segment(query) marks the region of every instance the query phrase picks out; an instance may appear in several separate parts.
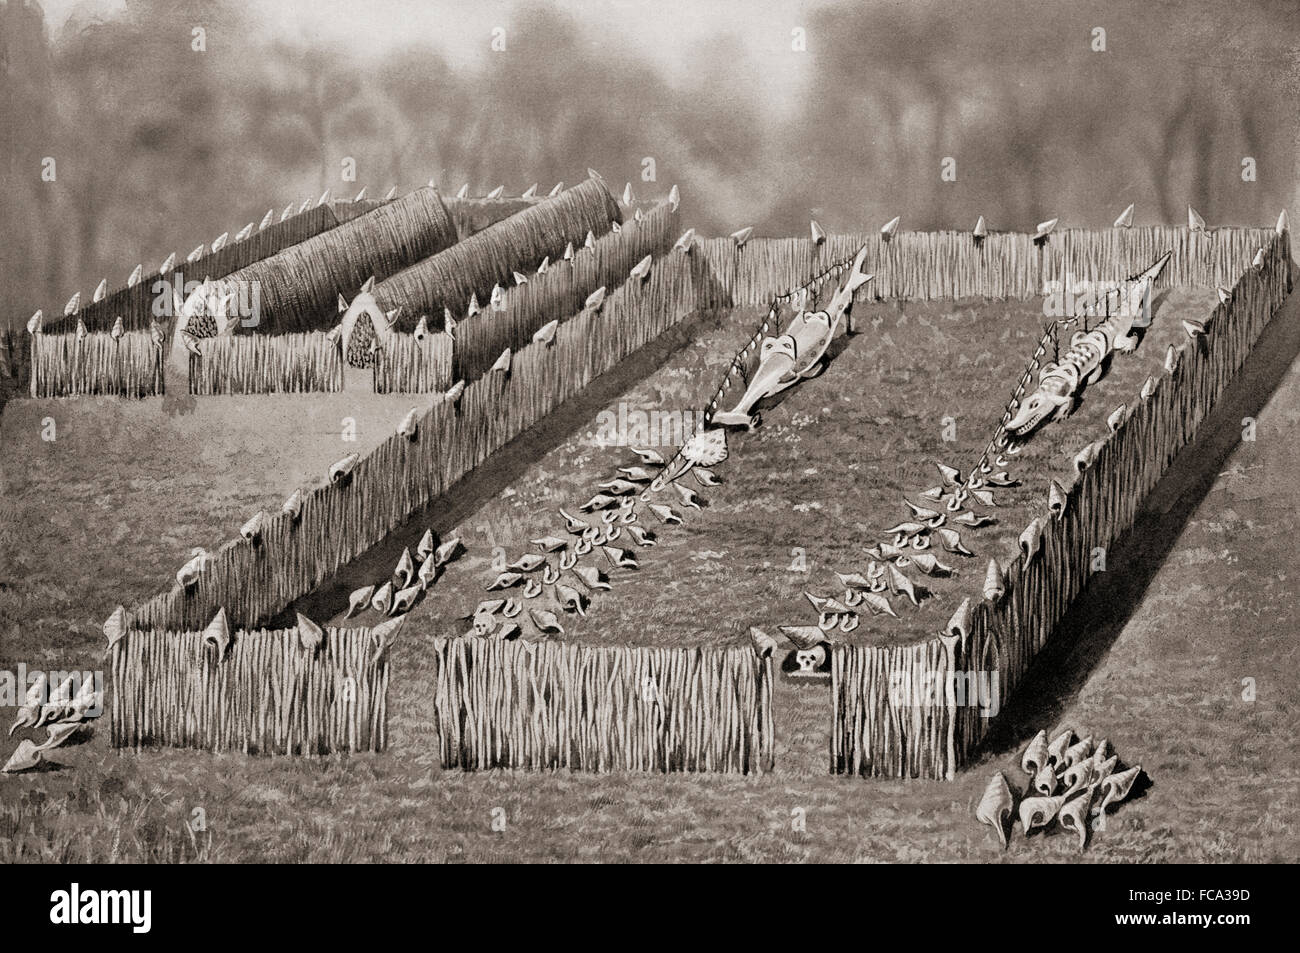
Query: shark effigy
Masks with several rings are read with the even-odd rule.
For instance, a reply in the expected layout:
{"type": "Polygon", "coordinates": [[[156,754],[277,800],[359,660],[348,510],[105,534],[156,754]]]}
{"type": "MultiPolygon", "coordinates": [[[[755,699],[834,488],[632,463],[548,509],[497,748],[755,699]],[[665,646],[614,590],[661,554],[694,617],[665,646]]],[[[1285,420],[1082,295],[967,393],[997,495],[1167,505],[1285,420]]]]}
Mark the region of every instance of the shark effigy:
{"type": "Polygon", "coordinates": [[[868,247],[863,246],[855,258],[844,281],[834,295],[824,311],[807,311],[800,309],[782,335],[766,338],[761,342],[759,366],[739,402],[730,410],[716,414],[711,423],[721,427],[744,427],[752,429],[760,422],[760,416],[752,411],[760,401],[773,396],[804,380],[817,375],[823,369],[823,358],[840,324],[850,312],[856,291],[875,277],[862,271],[868,247]]]}
{"type": "Polygon", "coordinates": [[[1104,374],[1114,350],[1130,354],[1136,347],[1139,339],[1130,332],[1150,324],[1150,295],[1155,282],[1172,256],[1172,252],[1166,252],[1147,268],[1097,300],[1089,309],[1108,315],[1095,328],[1075,333],[1068,351],[1060,361],[1047,363],[1040,373],[1038,387],[1021,403],[1005,426],[1006,433],[1013,439],[1024,440],[1046,421],[1054,417],[1065,418],[1077,407],[1083,388],[1095,382],[1104,374]]]}

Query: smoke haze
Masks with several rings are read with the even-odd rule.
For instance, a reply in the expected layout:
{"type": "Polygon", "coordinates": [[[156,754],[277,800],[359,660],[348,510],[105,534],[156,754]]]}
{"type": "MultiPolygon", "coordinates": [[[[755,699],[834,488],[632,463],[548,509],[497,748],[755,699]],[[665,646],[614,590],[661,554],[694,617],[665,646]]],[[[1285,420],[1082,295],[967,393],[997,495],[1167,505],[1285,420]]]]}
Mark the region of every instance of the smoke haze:
{"type": "Polygon", "coordinates": [[[904,228],[969,227],[982,214],[993,228],[1024,229],[1049,216],[1076,225],[1107,226],[1128,202],[1137,202],[1137,223],[1184,221],[1189,202],[1211,223],[1270,224],[1283,206],[1300,212],[1300,39],[1294,4],[1280,0],[1235,3],[869,2],[822,3],[488,4],[166,2],[155,0],[47,4],[0,1],[0,146],[3,150],[0,273],[6,320],[18,326],[38,307],[58,310],[75,289],[87,295],[104,275],[115,288],[139,260],[149,266],[329,188],[337,196],[417,187],[432,178],[451,192],[467,181],[475,192],[579,181],[591,165],[618,189],[627,180],[640,195],[662,194],[679,183],[687,221],[709,234],[755,224],[758,234],[805,234],[811,216],[833,231],[875,227],[901,213],[904,228]],[[643,158],[654,157],[657,182],[641,181],[643,158]],[[945,156],[956,161],[956,182],[939,178],[945,156]],[[1255,159],[1256,182],[1241,180],[1244,157],[1255,159]],[[340,178],[345,157],[356,160],[357,181],[340,178]],[[192,51],[193,29],[206,31],[206,52],[192,51]],[[505,52],[489,49],[497,25],[504,30],[505,52]],[[56,181],[41,179],[45,157],[55,159],[56,181]],[[1106,52],[1092,50],[1097,26],[1106,30],[1106,52]]]}

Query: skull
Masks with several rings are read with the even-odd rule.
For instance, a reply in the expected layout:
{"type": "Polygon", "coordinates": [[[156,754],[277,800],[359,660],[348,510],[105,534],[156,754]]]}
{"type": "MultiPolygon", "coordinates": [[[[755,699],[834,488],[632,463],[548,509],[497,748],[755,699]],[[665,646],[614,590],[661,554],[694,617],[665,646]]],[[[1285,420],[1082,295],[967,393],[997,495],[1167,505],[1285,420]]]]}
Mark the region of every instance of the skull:
{"type": "Polygon", "coordinates": [[[796,651],[796,662],[801,672],[809,673],[817,671],[825,661],[826,655],[824,646],[820,644],[809,649],[796,651]]]}
{"type": "Polygon", "coordinates": [[[480,636],[487,636],[493,631],[496,625],[496,619],[489,613],[480,612],[475,614],[472,621],[475,633],[480,636]]]}

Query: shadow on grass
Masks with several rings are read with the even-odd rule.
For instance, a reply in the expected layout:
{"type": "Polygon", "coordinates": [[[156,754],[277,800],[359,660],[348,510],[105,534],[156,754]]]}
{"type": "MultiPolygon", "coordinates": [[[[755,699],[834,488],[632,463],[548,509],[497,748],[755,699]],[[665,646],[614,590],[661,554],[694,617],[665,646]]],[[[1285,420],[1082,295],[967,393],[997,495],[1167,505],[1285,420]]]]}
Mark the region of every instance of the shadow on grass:
{"type": "Polygon", "coordinates": [[[1202,423],[1195,439],[1179,453],[1166,473],[1149,494],[1131,530],[1107,552],[1107,572],[1096,574],[1062,619],[971,760],[1020,748],[1039,728],[1051,728],[1073,702],[1089,676],[1123,631],[1189,520],[1215,482],[1222,463],[1240,442],[1243,417],[1256,417],[1274,393],[1300,351],[1300,294],[1292,294],[1269,322],[1237,376],[1202,423]]]}
{"type": "Polygon", "coordinates": [[[403,525],[333,575],[328,581],[262,625],[293,627],[295,610],[323,624],[346,611],[350,592],[390,576],[406,546],[414,550],[426,528],[443,537],[505,489],[518,481],[528,468],[585,426],[609,403],[651,373],[702,332],[720,325],[720,313],[706,310],[687,317],[596,379],[584,390],[497,451],[431,503],[411,515],[403,525]]]}

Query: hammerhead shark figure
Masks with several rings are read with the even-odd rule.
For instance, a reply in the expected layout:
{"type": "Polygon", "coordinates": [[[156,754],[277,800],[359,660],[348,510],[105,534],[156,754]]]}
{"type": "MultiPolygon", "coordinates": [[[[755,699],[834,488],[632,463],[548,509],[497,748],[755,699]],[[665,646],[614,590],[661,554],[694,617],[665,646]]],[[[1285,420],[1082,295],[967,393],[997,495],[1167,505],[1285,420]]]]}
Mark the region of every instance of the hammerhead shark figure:
{"type": "Polygon", "coordinates": [[[742,426],[752,430],[760,421],[760,416],[752,411],[757,403],[819,373],[822,369],[824,356],[841,322],[850,312],[856,291],[875,277],[861,271],[868,249],[864,245],[855,258],[846,278],[824,310],[812,312],[799,311],[781,336],[764,338],[760,347],[760,364],[739,402],[730,410],[716,414],[712,419],[713,424],[724,427],[742,426]]]}

